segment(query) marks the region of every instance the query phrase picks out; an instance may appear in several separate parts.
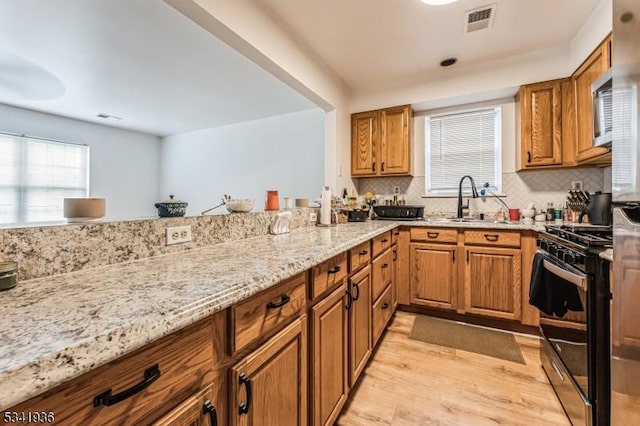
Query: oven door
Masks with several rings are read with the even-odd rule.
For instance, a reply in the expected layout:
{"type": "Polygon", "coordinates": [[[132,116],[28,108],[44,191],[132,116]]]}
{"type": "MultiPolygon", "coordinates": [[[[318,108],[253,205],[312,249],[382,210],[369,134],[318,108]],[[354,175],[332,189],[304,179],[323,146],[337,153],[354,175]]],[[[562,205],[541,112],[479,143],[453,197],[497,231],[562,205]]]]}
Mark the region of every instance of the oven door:
{"type": "Polygon", "coordinates": [[[589,388],[589,339],[587,331],[588,315],[588,302],[587,291],[589,280],[588,275],[554,258],[548,258],[543,261],[544,272],[543,276],[547,285],[563,286],[571,290],[573,295],[577,294],[582,307],[582,311],[568,310],[561,316],[550,316],[541,312],[540,323],[540,328],[543,339],[540,350],[542,365],[571,422],[575,425],[590,425],[592,421],[592,407],[589,388]]]}

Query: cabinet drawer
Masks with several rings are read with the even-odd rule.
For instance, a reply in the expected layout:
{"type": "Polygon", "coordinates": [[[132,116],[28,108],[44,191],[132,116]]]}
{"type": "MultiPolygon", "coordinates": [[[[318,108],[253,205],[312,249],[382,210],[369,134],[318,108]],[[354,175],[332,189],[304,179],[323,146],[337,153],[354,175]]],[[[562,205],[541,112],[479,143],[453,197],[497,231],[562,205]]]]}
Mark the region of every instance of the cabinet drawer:
{"type": "Polygon", "coordinates": [[[391,286],[387,286],[379,298],[372,307],[373,331],[373,346],[376,345],[390,318],[392,314],[392,297],[391,286]]]}
{"type": "Polygon", "coordinates": [[[371,242],[367,241],[349,250],[349,273],[353,273],[365,265],[368,264],[371,258],[371,242]]]}
{"type": "Polygon", "coordinates": [[[496,246],[520,247],[520,233],[512,231],[497,231],[488,229],[486,230],[472,230],[464,231],[464,236],[465,244],[470,244],[496,246]]]}
{"type": "Polygon", "coordinates": [[[372,300],[376,300],[385,288],[391,282],[393,269],[392,267],[393,259],[391,250],[387,250],[384,254],[376,258],[372,263],[372,300]]]}
{"type": "Polygon", "coordinates": [[[152,344],[50,390],[11,409],[13,411],[53,411],[56,424],[87,425],[129,425],[148,424],[158,420],[185,400],[213,382],[213,350],[211,321],[207,319],[167,336],[152,344]],[[106,405],[113,402],[128,390],[132,390],[137,385],[143,389],[117,403],[106,405]],[[144,381],[152,382],[145,387],[141,385],[144,381]]]}
{"type": "Polygon", "coordinates": [[[400,230],[401,229],[397,228],[391,231],[391,244],[393,245],[397,243],[400,234],[400,230]]]}
{"type": "Polygon", "coordinates": [[[410,231],[410,237],[411,241],[420,241],[437,242],[456,243],[457,241],[457,229],[431,228],[412,228],[410,231]]]}
{"type": "Polygon", "coordinates": [[[306,309],[306,275],[302,273],[274,287],[264,291],[247,300],[234,305],[230,309],[232,333],[231,338],[231,355],[241,350],[251,343],[259,338],[267,335],[279,327],[302,314],[306,309]]]}
{"type": "Polygon", "coordinates": [[[316,298],[339,283],[343,279],[347,276],[347,252],[344,252],[320,264],[312,268],[312,280],[310,293],[310,297],[312,300],[316,298]]]}
{"type": "Polygon", "coordinates": [[[372,246],[372,257],[374,258],[383,252],[391,246],[391,233],[390,231],[373,238],[372,246]]]}

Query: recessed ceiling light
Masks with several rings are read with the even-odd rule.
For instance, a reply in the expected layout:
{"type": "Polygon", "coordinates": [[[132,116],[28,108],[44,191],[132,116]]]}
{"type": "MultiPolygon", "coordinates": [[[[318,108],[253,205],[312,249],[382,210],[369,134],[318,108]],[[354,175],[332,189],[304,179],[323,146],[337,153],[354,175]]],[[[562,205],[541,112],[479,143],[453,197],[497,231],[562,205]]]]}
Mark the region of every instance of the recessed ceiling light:
{"type": "Polygon", "coordinates": [[[420,0],[424,3],[430,5],[443,5],[452,3],[458,0],[420,0]]]}
{"type": "Polygon", "coordinates": [[[97,117],[100,118],[113,121],[119,121],[123,119],[122,117],[115,116],[102,113],[97,114],[97,117]]]}
{"type": "Polygon", "coordinates": [[[445,59],[440,62],[440,66],[444,67],[448,67],[455,64],[457,62],[457,58],[448,58],[446,59],[445,59]]]}

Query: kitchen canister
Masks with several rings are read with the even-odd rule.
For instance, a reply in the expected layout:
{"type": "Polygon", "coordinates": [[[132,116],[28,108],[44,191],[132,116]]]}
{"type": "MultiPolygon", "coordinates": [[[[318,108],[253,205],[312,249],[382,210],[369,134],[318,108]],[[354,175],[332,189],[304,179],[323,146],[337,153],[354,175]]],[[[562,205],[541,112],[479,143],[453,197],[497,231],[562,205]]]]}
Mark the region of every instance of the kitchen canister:
{"type": "Polygon", "coordinates": [[[5,290],[11,289],[17,285],[17,263],[12,261],[0,261],[0,291],[5,290]]]}
{"type": "Polygon", "coordinates": [[[265,207],[265,211],[278,211],[279,209],[279,198],[278,191],[276,190],[268,190],[266,196],[265,207]]]}

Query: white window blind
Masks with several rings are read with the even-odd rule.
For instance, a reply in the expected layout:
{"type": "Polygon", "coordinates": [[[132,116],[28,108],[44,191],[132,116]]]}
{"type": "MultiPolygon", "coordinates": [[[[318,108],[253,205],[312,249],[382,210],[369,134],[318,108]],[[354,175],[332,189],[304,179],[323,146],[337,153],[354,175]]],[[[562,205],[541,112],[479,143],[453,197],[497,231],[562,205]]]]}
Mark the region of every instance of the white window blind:
{"type": "Polygon", "coordinates": [[[0,134],[0,225],[14,225],[58,221],[63,220],[63,198],[68,197],[88,197],[88,164],[89,146],[12,135],[0,134]]]}
{"type": "Polygon", "coordinates": [[[612,150],[612,161],[615,166],[612,170],[612,185],[615,192],[621,194],[633,194],[637,192],[638,188],[634,188],[637,181],[638,164],[636,164],[637,154],[629,155],[633,152],[634,146],[634,142],[637,138],[637,121],[633,119],[639,113],[636,111],[637,95],[637,87],[635,86],[618,87],[613,91],[612,108],[611,114],[612,120],[612,132],[613,144],[616,148],[612,150]]]}
{"type": "MultiPolygon", "coordinates": [[[[501,108],[488,109],[427,117],[425,123],[425,186],[427,195],[452,195],[457,194],[460,179],[465,175],[471,175],[479,187],[488,182],[500,192],[502,186],[501,153],[501,108]]],[[[469,185],[464,184],[465,193],[470,192],[469,185]]]]}

